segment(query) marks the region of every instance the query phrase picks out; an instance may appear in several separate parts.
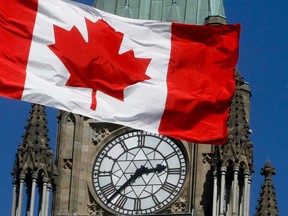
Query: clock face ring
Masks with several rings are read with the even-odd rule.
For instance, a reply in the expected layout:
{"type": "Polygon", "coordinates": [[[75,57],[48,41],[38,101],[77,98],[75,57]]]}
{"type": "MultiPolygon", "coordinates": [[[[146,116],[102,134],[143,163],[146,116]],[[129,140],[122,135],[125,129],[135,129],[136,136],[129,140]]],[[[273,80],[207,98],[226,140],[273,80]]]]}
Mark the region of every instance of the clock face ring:
{"type": "Polygon", "coordinates": [[[94,163],[92,175],[92,182],[96,193],[102,204],[114,213],[129,214],[148,214],[162,210],[169,205],[180,192],[186,177],[186,162],[185,157],[178,143],[167,137],[141,131],[130,131],[117,137],[106,144],[100,151],[94,163]]]}

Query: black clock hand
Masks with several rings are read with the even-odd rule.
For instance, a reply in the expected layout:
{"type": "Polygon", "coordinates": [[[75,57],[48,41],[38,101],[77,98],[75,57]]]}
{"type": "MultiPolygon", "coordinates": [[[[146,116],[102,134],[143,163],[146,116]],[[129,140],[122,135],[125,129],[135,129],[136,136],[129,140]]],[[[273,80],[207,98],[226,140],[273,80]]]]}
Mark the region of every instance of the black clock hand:
{"type": "Polygon", "coordinates": [[[142,166],[136,170],[134,174],[130,176],[130,177],[121,187],[117,189],[115,193],[113,194],[112,195],[108,200],[107,198],[107,202],[110,203],[112,199],[116,197],[116,196],[121,193],[120,192],[133,182],[140,176],[142,175],[144,170],[147,169],[146,167],[142,166]]]}
{"type": "Polygon", "coordinates": [[[159,164],[157,164],[156,168],[152,168],[148,169],[148,168],[143,166],[143,165],[135,171],[135,173],[119,188],[116,191],[112,196],[107,199],[107,202],[110,203],[112,199],[113,199],[124,189],[129,185],[135,181],[136,179],[144,174],[148,174],[152,172],[156,172],[160,173],[166,169],[166,166],[159,164]]]}
{"type": "Polygon", "coordinates": [[[160,173],[166,169],[166,166],[160,164],[156,164],[158,165],[154,168],[151,168],[149,169],[145,167],[144,173],[147,174],[152,173],[150,172],[155,172],[160,173]]]}

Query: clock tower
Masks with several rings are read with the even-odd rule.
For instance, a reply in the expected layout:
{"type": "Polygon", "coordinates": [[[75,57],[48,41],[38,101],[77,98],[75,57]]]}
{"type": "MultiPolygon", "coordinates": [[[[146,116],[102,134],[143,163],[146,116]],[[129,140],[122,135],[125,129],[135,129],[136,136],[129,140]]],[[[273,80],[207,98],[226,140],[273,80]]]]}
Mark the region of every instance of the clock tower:
{"type": "Polygon", "coordinates": [[[229,138],[227,144],[223,146],[216,146],[208,144],[191,143],[159,135],[133,129],[122,126],[98,121],[82,116],[61,111],[59,115],[58,134],[56,158],[56,163],[58,171],[53,197],[52,216],[62,216],[79,215],[83,216],[94,215],[167,215],[172,214],[181,215],[214,216],[227,215],[244,216],[249,215],[249,210],[251,175],[253,170],[252,157],[252,145],[249,139],[249,102],[250,94],[248,86],[236,70],[235,75],[237,83],[235,95],[233,100],[228,123],[229,129],[229,138]]]}
{"type": "MultiPolygon", "coordinates": [[[[216,146],[208,144],[200,144],[187,142],[118,125],[98,121],[76,114],[60,111],[58,117],[58,130],[56,152],[56,164],[58,173],[53,194],[52,216],[122,215],[165,215],[222,216],[249,216],[249,209],[251,177],[253,170],[252,157],[253,152],[252,144],[249,139],[249,114],[250,94],[249,85],[245,83],[239,72],[235,70],[236,90],[233,100],[228,123],[229,131],[229,138],[225,146],[216,146]]],[[[151,19],[199,24],[226,24],[222,0],[95,0],[94,6],[102,10],[122,16],[139,19],[151,19]]]]}

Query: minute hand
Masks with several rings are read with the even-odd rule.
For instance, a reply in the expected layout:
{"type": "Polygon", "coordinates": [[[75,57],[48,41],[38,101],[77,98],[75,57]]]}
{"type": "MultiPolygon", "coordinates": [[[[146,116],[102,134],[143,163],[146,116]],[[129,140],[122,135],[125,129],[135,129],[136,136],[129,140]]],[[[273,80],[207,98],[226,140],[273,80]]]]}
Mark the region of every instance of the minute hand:
{"type": "Polygon", "coordinates": [[[143,165],[135,171],[135,173],[119,188],[116,191],[112,196],[107,199],[107,202],[110,203],[112,199],[113,199],[123,190],[129,185],[131,185],[136,179],[144,174],[148,174],[152,172],[157,172],[159,173],[166,169],[166,166],[160,164],[156,164],[158,165],[154,168],[148,168],[143,166],[143,165]]]}
{"type": "Polygon", "coordinates": [[[147,169],[146,167],[142,166],[136,170],[134,174],[130,176],[130,177],[121,187],[116,190],[114,194],[110,195],[112,196],[108,198],[110,199],[107,199],[107,202],[110,203],[112,199],[113,199],[123,190],[129,185],[135,181],[138,177],[142,175],[145,170],[146,169],[147,169]]]}

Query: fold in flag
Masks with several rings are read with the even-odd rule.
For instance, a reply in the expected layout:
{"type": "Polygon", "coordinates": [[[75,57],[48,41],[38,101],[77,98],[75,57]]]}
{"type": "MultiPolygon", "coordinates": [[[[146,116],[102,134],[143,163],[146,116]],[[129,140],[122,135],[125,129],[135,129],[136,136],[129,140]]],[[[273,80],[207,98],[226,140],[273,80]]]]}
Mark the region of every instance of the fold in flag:
{"type": "Polygon", "coordinates": [[[66,0],[6,0],[0,2],[0,96],[36,103],[87,116],[98,120],[120,124],[139,129],[157,133],[192,142],[200,143],[223,144],[227,137],[227,121],[230,104],[235,89],[234,70],[238,57],[238,49],[240,25],[203,26],[142,20],[135,20],[117,16],[100,11],[92,7],[66,0]]]}

